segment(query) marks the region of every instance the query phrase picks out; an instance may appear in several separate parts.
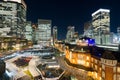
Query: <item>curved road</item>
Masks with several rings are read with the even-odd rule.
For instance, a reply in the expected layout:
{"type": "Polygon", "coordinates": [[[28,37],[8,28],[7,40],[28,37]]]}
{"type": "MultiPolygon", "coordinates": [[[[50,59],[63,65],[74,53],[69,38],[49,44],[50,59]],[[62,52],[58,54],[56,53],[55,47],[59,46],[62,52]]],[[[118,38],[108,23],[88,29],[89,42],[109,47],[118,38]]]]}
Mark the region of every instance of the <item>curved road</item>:
{"type": "Polygon", "coordinates": [[[79,80],[81,79],[82,80],[87,80],[87,71],[85,71],[81,69],[76,68],[68,65],[65,61],[63,56],[57,58],[60,65],[62,69],[74,76],[79,80]]]}

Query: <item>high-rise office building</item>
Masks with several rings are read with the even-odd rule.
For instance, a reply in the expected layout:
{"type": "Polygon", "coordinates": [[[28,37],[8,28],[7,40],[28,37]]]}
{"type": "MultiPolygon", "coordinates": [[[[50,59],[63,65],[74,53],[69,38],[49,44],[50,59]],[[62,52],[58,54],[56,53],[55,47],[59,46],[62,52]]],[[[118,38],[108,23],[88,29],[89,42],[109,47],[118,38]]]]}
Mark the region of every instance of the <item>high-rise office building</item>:
{"type": "Polygon", "coordinates": [[[57,26],[54,26],[53,29],[53,45],[57,40],[57,36],[58,34],[57,30],[57,26]]]}
{"type": "Polygon", "coordinates": [[[117,27],[117,33],[120,34],[120,27],[117,27]]]}
{"type": "Polygon", "coordinates": [[[33,30],[32,34],[32,38],[33,44],[37,44],[37,39],[38,41],[37,37],[38,38],[37,32],[38,32],[37,28],[37,24],[32,24],[32,32],[33,30]]]}
{"type": "Polygon", "coordinates": [[[51,23],[52,21],[51,20],[39,19],[38,20],[38,32],[37,30],[38,38],[38,44],[45,46],[50,46],[51,44],[51,23]]]}
{"type": "Polygon", "coordinates": [[[26,16],[26,5],[24,1],[22,0],[3,0],[5,1],[1,1],[0,4],[0,30],[1,28],[0,34],[3,35],[7,35],[11,36],[23,38],[24,36],[25,38],[24,34],[25,30],[26,16]]]}
{"type": "Polygon", "coordinates": [[[72,40],[73,40],[75,31],[75,27],[73,26],[68,26],[68,28],[66,36],[66,41],[69,42],[72,40]]]}
{"type": "Polygon", "coordinates": [[[84,36],[86,36],[92,38],[92,23],[93,22],[89,21],[85,23],[84,26],[84,36]]]}
{"type": "Polygon", "coordinates": [[[32,42],[32,33],[33,35],[32,25],[31,21],[27,21],[26,23],[25,32],[25,37],[27,40],[31,40],[32,42]]]}
{"type": "Polygon", "coordinates": [[[119,43],[120,45],[120,27],[117,28],[117,34],[119,43]]]}
{"type": "Polygon", "coordinates": [[[106,9],[100,9],[98,10],[92,14],[92,19],[93,33],[93,37],[96,41],[96,44],[109,44],[110,40],[109,42],[110,30],[110,10],[106,9]]]}

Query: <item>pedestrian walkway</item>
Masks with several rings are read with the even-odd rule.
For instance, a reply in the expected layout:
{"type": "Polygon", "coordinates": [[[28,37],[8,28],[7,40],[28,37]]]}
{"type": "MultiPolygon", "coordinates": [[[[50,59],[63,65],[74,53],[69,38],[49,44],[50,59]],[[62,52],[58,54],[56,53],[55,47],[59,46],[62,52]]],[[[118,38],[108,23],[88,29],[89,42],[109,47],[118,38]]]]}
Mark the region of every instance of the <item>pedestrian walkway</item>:
{"type": "Polygon", "coordinates": [[[68,72],[72,75],[74,76],[79,80],[87,80],[87,71],[73,67],[67,64],[66,61],[65,61],[63,56],[61,57],[56,58],[58,59],[58,63],[60,64],[61,68],[67,72],[68,72]]]}
{"type": "Polygon", "coordinates": [[[32,56],[34,57],[30,60],[29,65],[29,70],[34,78],[35,77],[36,77],[41,75],[39,70],[37,69],[36,65],[36,61],[40,60],[35,56],[32,56]]]}

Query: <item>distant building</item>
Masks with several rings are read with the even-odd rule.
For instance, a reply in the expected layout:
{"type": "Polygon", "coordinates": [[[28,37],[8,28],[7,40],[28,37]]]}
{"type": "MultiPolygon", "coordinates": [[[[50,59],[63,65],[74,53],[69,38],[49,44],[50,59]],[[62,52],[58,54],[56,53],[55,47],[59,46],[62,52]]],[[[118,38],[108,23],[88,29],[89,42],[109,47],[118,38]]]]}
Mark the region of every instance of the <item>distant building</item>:
{"type": "Polygon", "coordinates": [[[79,37],[79,33],[78,32],[74,32],[73,38],[76,39],[80,38],[79,37]]]}
{"type": "Polygon", "coordinates": [[[27,21],[26,23],[25,32],[25,37],[27,40],[31,40],[32,42],[32,35],[33,37],[32,33],[33,35],[32,25],[31,21],[27,21]]]}
{"type": "Polygon", "coordinates": [[[75,27],[73,26],[68,26],[68,28],[66,36],[66,42],[69,42],[73,40],[74,35],[75,31],[75,27]]]}
{"type": "Polygon", "coordinates": [[[89,21],[85,23],[84,26],[84,36],[86,36],[92,38],[92,23],[93,22],[89,21]]]}
{"type": "Polygon", "coordinates": [[[112,44],[116,44],[116,45],[120,44],[120,27],[117,28],[117,33],[115,33],[111,32],[110,35],[110,43],[112,44]]]}
{"type": "Polygon", "coordinates": [[[119,38],[117,33],[115,33],[111,32],[110,35],[110,40],[111,44],[115,44],[118,45],[119,43],[119,38]]]}
{"type": "Polygon", "coordinates": [[[19,3],[18,0],[3,0],[5,1],[1,1],[0,4],[0,31],[1,29],[0,34],[5,36],[7,35],[17,37],[23,38],[25,37],[24,35],[25,29],[26,15],[26,5],[24,1],[23,0],[19,0],[19,3]]]}
{"type": "Polygon", "coordinates": [[[115,34],[116,33],[112,32],[110,34],[110,43],[115,43],[113,41],[115,34]]]}
{"type": "Polygon", "coordinates": [[[33,32],[32,37],[33,44],[37,44],[38,39],[38,35],[37,32],[38,32],[37,28],[37,24],[32,24],[32,28],[33,32]]]}
{"type": "Polygon", "coordinates": [[[93,33],[93,37],[96,41],[96,44],[105,44],[103,45],[108,44],[110,43],[109,39],[110,41],[109,36],[110,38],[110,10],[106,9],[100,9],[98,10],[92,14],[92,19],[93,33]]]}
{"type": "Polygon", "coordinates": [[[51,44],[51,27],[52,21],[51,20],[39,19],[38,22],[38,27],[37,31],[38,37],[38,42],[37,43],[44,46],[50,46],[51,44]]]}
{"type": "Polygon", "coordinates": [[[120,45],[120,27],[118,27],[117,30],[118,40],[120,45]]]}
{"type": "Polygon", "coordinates": [[[53,29],[53,44],[57,41],[58,33],[58,31],[57,26],[54,26],[53,29]]]}
{"type": "Polygon", "coordinates": [[[120,27],[117,28],[117,33],[120,34],[120,27]]]}

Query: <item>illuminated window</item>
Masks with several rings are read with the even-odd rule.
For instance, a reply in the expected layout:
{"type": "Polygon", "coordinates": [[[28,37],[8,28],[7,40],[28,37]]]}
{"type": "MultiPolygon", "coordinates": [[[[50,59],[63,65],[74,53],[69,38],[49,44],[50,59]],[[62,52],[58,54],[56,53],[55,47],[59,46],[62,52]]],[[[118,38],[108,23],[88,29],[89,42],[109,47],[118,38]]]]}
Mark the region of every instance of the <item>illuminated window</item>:
{"type": "Polygon", "coordinates": [[[93,63],[91,63],[92,69],[93,67],[93,63]]]}
{"type": "Polygon", "coordinates": [[[89,60],[89,57],[87,55],[87,60],[89,60]]]}
{"type": "Polygon", "coordinates": [[[95,69],[97,70],[97,65],[95,65],[95,69]]]}
{"type": "Polygon", "coordinates": [[[102,69],[105,70],[105,65],[102,65],[102,69]]]}
{"type": "Polygon", "coordinates": [[[83,55],[79,54],[78,55],[78,59],[83,60],[83,55]]]}
{"type": "Polygon", "coordinates": [[[97,60],[95,60],[96,65],[97,64],[97,60]]]}
{"type": "Polygon", "coordinates": [[[118,67],[117,69],[117,73],[118,71],[120,74],[120,67],[118,67]]]}
{"type": "Polygon", "coordinates": [[[72,59],[72,62],[75,63],[75,59],[72,59]]]}
{"type": "Polygon", "coordinates": [[[86,64],[87,68],[89,66],[89,62],[87,62],[86,64]]]}
{"type": "Polygon", "coordinates": [[[116,80],[116,74],[114,74],[114,80],[116,80]]]}
{"type": "Polygon", "coordinates": [[[98,69],[101,71],[101,68],[98,69]]]}
{"type": "Polygon", "coordinates": [[[78,60],[78,64],[84,65],[85,63],[85,61],[83,60],[78,60]]]}
{"type": "Polygon", "coordinates": [[[105,78],[105,74],[103,70],[102,73],[102,77],[105,78]]]}
{"type": "Polygon", "coordinates": [[[91,58],[92,63],[93,62],[93,58],[91,58]]]}
{"type": "Polygon", "coordinates": [[[72,59],[72,52],[70,52],[70,59],[72,59]]]}
{"type": "Polygon", "coordinates": [[[113,72],[116,72],[116,67],[114,67],[113,70],[113,72]]]}

